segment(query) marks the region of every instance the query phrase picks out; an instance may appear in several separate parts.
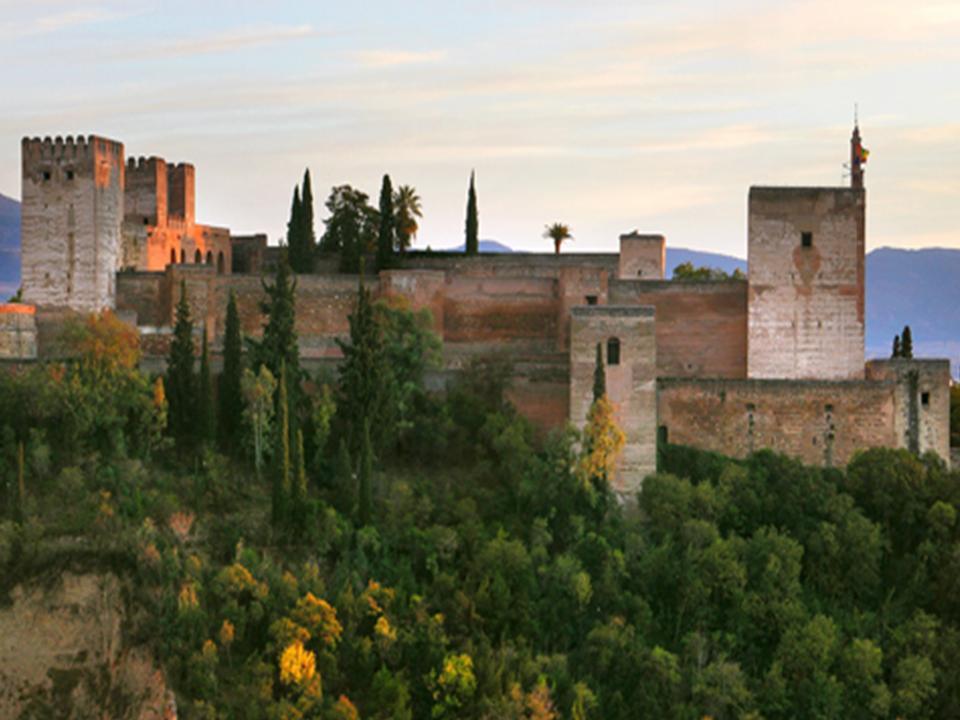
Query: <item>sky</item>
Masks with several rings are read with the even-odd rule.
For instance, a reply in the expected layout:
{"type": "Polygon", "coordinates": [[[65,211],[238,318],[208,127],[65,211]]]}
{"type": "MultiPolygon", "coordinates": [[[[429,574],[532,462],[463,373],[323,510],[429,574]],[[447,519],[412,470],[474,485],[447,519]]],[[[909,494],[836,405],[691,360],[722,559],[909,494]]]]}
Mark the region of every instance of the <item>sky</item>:
{"type": "Polygon", "coordinates": [[[669,245],[746,256],[746,204],[749,185],[842,185],[856,102],[864,145],[872,151],[867,168],[867,247],[960,247],[960,3],[917,0],[716,1],[492,0],[485,2],[293,2],[0,0],[0,193],[20,197],[20,139],[25,136],[96,134],[123,141],[128,156],[156,156],[197,166],[197,220],[245,232],[267,232],[272,242],[284,234],[293,187],[310,167],[320,235],[324,200],[332,186],[348,183],[377,198],[382,176],[415,187],[424,205],[417,246],[448,248],[463,242],[466,191],[471,169],[476,171],[481,235],[520,250],[551,251],[543,226],[562,221],[572,229],[571,251],[616,251],[620,234],[634,229],[665,234],[669,245]]]}

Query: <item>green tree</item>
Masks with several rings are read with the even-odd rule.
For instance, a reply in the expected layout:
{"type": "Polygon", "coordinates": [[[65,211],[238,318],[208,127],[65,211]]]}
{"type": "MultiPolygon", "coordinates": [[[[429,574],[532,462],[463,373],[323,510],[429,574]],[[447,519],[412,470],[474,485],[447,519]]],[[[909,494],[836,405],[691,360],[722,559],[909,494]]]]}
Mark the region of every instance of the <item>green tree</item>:
{"type": "Polygon", "coordinates": [[[376,266],[378,270],[388,269],[393,263],[393,256],[396,239],[396,221],[394,211],[394,196],[390,176],[386,174],[383,176],[379,202],[379,228],[377,248],[376,266]]]}
{"type": "MultiPolygon", "coordinates": [[[[300,373],[298,340],[295,325],[296,278],[292,277],[285,253],[281,253],[281,257],[277,265],[273,284],[262,283],[267,298],[261,305],[261,310],[267,319],[261,341],[254,344],[255,368],[264,365],[269,368],[274,377],[280,377],[282,367],[286,380],[286,391],[291,410],[289,420],[295,426],[300,397],[299,392],[300,373]]],[[[277,410],[279,416],[279,395],[277,410]]]]}
{"type": "Polygon", "coordinates": [[[360,453],[357,494],[358,498],[358,521],[360,526],[366,526],[371,523],[373,510],[373,488],[374,452],[370,436],[370,422],[367,418],[363,430],[363,440],[360,453]]]}
{"type": "Polygon", "coordinates": [[[684,281],[704,281],[741,280],[745,278],[744,273],[737,267],[732,274],[718,268],[702,267],[696,267],[689,261],[678,265],[674,268],[673,275],[673,279],[684,281]]]}
{"type": "Polygon", "coordinates": [[[354,312],[348,318],[350,327],[349,342],[337,341],[343,354],[343,360],[339,368],[339,394],[337,405],[339,426],[346,435],[352,457],[359,457],[363,440],[364,427],[367,422],[379,432],[389,432],[387,413],[391,381],[390,371],[385,362],[383,331],[376,317],[370,295],[361,278],[358,288],[357,301],[354,312]]]}
{"type": "Polygon", "coordinates": [[[277,445],[280,455],[275,472],[272,487],[271,502],[271,516],[274,527],[285,527],[289,522],[291,491],[291,467],[289,406],[288,399],[286,375],[286,364],[281,364],[280,380],[278,386],[278,432],[277,445]]]}
{"type": "Polygon", "coordinates": [[[302,222],[303,210],[299,186],[295,186],[287,228],[286,244],[290,262],[296,273],[301,255],[303,221],[302,222]]]}
{"type": "Polygon", "coordinates": [[[313,271],[313,262],[316,249],[316,239],[314,219],[314,203],[310,173],[309,169],[305,169],[302,185],[300,223],[298,257],[295,262],[291,257],[291,264],[295,272],[305,273],[313,271]]]}
{"type": "Polygon", "coordinates": [[[344,437],[340,439],[334,475],[336,484],[334,504],[341,513],[352,517],[356,511],[357,481],[346,440],[344,437]]]}
{"type": "Polygon", "coordinates": [[[901,339],[901,357],[912,360],[913,356],[912,334],[909,324],[903,328],[901,339]]]}
{"type": "Polygon", "coordinates": [[[593,399],[595,403],[597,401],[606,394],[605,369],[603,359],[602,343],[597,343],[596,348],[596,355],[593,386],[593,399]]]}
{"type": "Polygon", "coordinates": [[[202,335],[197,405],[197,418],[200,440],[205,444],[212,444],[216,438],[216,420],[215,401],[211,376],[206,326],[204,325],[202,335]]]}
{"type": "Polygon", "coordinates": [[[375,246],[379,224],[378,213],[368,202],[368,195],[348,185],[333,187],[325,205],[329,214],[325,221],[326,229],[319,245],[323,252],[340,254],[340,272],[359,273],[361,258],[375,246]]]}
{"type": "Polygon", "coordinates": [[[479,227],[477,200],[475,188],[475,174],[472,170],[469,183],[465,230],[465,253],[468,255],[476,255],[479,251],[479,241],[478,237],[479,227]]]}
{"type": "Polygon", "coordinates": [[[219,409],[218,425],[221,451],[236,456],[240,448],[240,436],[243,408],[243,400],[241,382],[243,373],[242,338],[235,294],[231,288],[227,306],[224,333],[223,360],[223,369],[219,379],[218,405],[219,409]]]}
{"type": "Polygon", "coordinates": [[[241,390],[245,405],[243,415],[251,431],[255,468],[259,478],[264,464],[264,458],[270,447],[271,428],[274,416],[274,398],[277,388],[277,381],[266,366],[260,366],[258,373],[254,374],[249,368],[244,370],[241,381],[241,390]]]}
{"type": "Polygon", "coordinates": [[[182,279],[179,300],[176,307],[176,318],[173,338],[168,359],[165,387],[168,403],[168,427],[180,447],[190,446],[195,436],[196,406],[197,395],[194,368],[194,351],[193,326],[185,283],[182,279]]]}
{"type": "Polygon", "coordinates": [[[555,254],[560,254],[561,246],[564,241],[573,239],[569,226],[560,222],[556,222],[546,226],[543,235],[544,238],[552,239],[554,243],[555,254]]]}
{"type": "Polygon", "coordinates": [[[411,240],[416,237],[419,228],[417,219],[422,217],[421,200],[412,186],[402,185],[396,191],[394,197],[394,205],[396,216],[397,244],[397,250],[402,253],[407,251],[411,244],[411,240]]]}
{"type": "Polygon", "coordinates": [[[901,339],[900,335],[895,335],[893,342],[891,358],[898,358],[902,357],[901,339]]]}

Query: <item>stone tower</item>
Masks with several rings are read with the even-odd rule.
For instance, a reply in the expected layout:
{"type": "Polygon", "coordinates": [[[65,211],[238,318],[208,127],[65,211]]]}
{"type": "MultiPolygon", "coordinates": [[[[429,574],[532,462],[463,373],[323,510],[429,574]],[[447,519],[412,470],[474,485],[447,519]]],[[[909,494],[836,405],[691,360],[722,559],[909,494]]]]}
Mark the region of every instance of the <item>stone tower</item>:
{"type": "Polygon", "coordinates": [[[22,139],[22,187],[21,230],[22,279],[24,302],[42,307],[91,312],[114,307],[124,199],[124,149],[121,143],[92,135],[52,139],[26,138],[22,139]]]}
{"type": "Polygon", "coordinates": [[[748,240],[748,378],[821,379],[862,379],[864,375],[864,224],[865,200],[863,188],[791,188],[751,187],[749,198],[748,240]]]}

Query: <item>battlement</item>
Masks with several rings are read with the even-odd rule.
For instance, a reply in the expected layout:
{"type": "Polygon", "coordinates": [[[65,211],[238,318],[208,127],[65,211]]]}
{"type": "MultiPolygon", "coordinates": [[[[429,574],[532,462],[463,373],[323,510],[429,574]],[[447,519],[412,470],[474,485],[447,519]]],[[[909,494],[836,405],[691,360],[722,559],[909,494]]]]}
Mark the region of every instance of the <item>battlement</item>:
{"type": "Polygon", "coordinates": [[[123,144],[109,139],[94,135],[84,136],[77,136],[33,138],[27,137],[22,138],[22,155],[24,162],[51,162],[55,163],[65,161],[73,162],[91,160],[98,153],[110,154],[123,157],[123,144]]]}

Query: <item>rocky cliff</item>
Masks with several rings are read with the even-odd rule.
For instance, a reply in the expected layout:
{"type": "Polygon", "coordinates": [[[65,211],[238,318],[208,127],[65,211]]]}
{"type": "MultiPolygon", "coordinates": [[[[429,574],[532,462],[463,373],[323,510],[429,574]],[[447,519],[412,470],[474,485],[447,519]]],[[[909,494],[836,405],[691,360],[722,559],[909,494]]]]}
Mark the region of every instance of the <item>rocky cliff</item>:
{"type": "Polygon", "coordinates": [[[0,718],[96,718],[106,720],[173,720],[177,715],[174,697],[148,651],[125,645],[123,628],[126,613],[120,581],[112,574],[81,574],[65,573],[50,584],[35,580],[15,587],[10,596],[10,604],[0,607],[0,718]]]}

